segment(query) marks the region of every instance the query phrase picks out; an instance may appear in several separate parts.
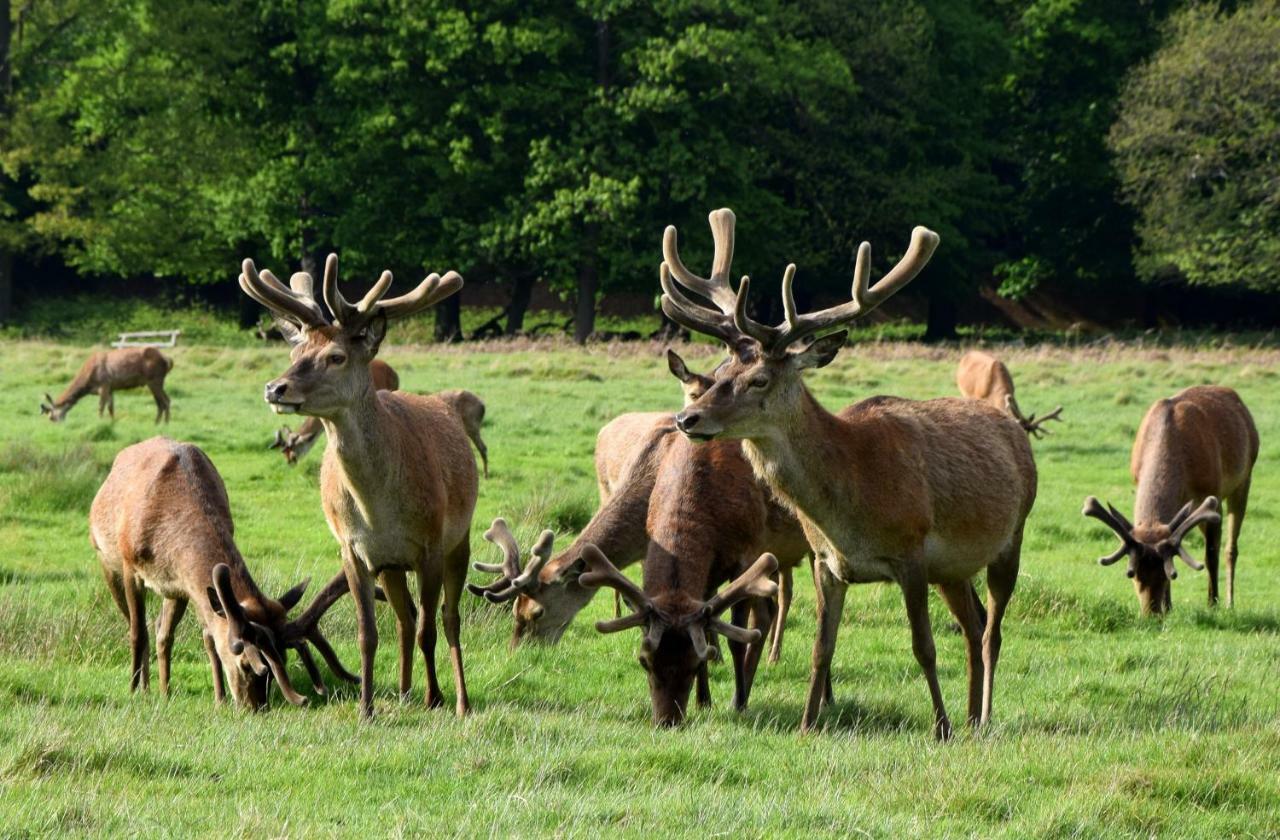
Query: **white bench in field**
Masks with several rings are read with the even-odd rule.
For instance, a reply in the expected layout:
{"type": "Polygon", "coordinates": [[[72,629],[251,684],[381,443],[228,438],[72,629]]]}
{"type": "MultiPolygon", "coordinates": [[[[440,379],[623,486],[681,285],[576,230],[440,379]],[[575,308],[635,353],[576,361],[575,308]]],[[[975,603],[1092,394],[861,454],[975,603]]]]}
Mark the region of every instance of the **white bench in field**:
{"type": "Polygon", "coordinates": [[[118,339],[110,343],[112,347],[120,348],[125,347],[164,347],[171,348],[176,346],[178,338],[181,334],[181,330],[160,330],[155,331],[121,332],[118,339]]]}

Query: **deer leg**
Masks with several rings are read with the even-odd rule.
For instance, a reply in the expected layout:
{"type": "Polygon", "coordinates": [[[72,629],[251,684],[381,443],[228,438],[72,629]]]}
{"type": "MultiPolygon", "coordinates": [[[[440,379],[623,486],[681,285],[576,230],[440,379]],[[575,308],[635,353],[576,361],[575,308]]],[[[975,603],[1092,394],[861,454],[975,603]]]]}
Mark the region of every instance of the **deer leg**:
{"type": "Polygon", "coordinates": [[[361,657],[360,715],[365,720],[372,718],[374,703],[374,667],[378,638],[374,609],[374,579],[362,561],[353,555],[344,557],[344,570],[356,609],[358,641],[361,657]]]}
{"type": "Polygon", "coordinates": [[[222,705],[225,701],[225,678],[216,647],[211,636],[206,633],[202,635],[207,655],[211,666],[215,703],[222,705]]]}
{"type": "Polygon", "coordinates": [[[784,630],[786,621],[794,594],[793,569],[789,567],[780,571],[779,577],[778,606],[775,620],[770,625],[771,644],[768,662],[772,665],[780,660],[784,630]]]}
{"type": "Polygon", "coordinates": [[[460,634],[460,614],[461,594],[465,583],[470,555],[469,539],[464,538],[447,559],[444,570],[444,591],[443,624],[446,641],[449,646],[456,696],[456,714],[460,717],[465,716],[470,710],[468,694],[466,688],[460,634]]]}
{"type": "Polygon", "coordinates": [[[99,418],[101,418],[110,398],[110,390],[104,386],[99,389],[99,407],[98,412],[99,418]]]}
{"type": "Polygon", "coordinates": [[[170,670],[173,638],[176,627],[184,615],[188,604],[185,598],[166,598],[163,602],[160,616],[157,622],[157,655],[159,671],[160,689],[165,696],[169,696],[170,684],[170,670]]]}
{"type": "Polygon", "coordinates": [[[153,395],[157,408],[156,423],[160,422],[162,417],[167,424],[169,418],[169,400],[160,383],[150,383],[149,387],[153,395]]]}
{"type": "MultiPolygon", "coordinates": [[[[737,711],[743,711],[746,707],[750,689],[748,683],[746,663],[747,645],[731,640],[727,640],[733,663],[735,688],[733,699],[733,708],[737,711]]],[[[748,612],[746,603],[741,602],[731,607],[731,617],[732,623],[740,627],[746,627],[748,612]]]]}
{"type": "Polygon", "coordinates": [[[987,570],[987,615],[983,639],[983,696],[980,726],[987,726],[991,721],[995,675],[1002,642],[1001,623],[1016,584],[1019,569],[1022,534],[1020,530],[1012,544],[987,570]]]}
{"type": "MultiPolygon", "coordinates": [[[[760,641],[746,645],[744,664],[744,680],[741,692],[742,703],[738,710],[745,710],[758,668],[765,646],[763,635],[760,641]]],[[[773,626],[775,615],[774,598],[755,598],[744,604],[748,614],[747,626],[751,629],[761,630],[773,626]]]]}
{"type": "Polygon", "coordinates": [[[123,588],[129,615],[131,651],[132,655],[131,690],[146,690],[149,686],[149,639],[145,611],[145,591],[129,564],[125,564],[123,571],[123,588]]]}
{"type": "Polygon", "coordinates": [[[1217,605],[1219,598],[1219,565],[1222,530],[1221,523],[1214,524],[1204,523],[1201,528],[1205,543],[1205,563],[1208,580],[1208,605],[1212,607],[1217,605]]]}
{"type": "Polygon", "coordinates": [[[1247,481],[1244,486],[1231,495],[1228,500],[1227,535],[1227,543],[1225,553],[1225,560],[1227,580],[1227,606],[1231,609],[1234,605],[1234,582],[1236,561],[1238,556],[1238,538],[1247,507],[1249,485],[1247,481]]]}
{"type": "Polygon", "coordinates": [[[427,677],[427,686],[425,694],[425,703],[428,708],[443,706],[443,699],[438,680],[434,655],[437,635],[436,622],[442,583],[439,566],[424,565],[418,572],[419,593],[421,608],[418,615],[417,641],[424,658],[427,677]]]}
{"type": "Polygon", "coordinates": [[[397,569],[383,570],[380,578],[386,597],[396,616],[397,636],[399,647],[399,686],[401,701],[406,703],[410,698],[411,692],[414,649],[415,623],[404,571],[397,569]]]}
{"type": "Polygon", "coordinates": [[[818,600],[818,628],[813,652],[809,690],[800,728],[803,733],[812,729],[830,689],[830,672],[847,585],[835,577],[823,562],[815,563],[815,577],[820,593],[818,600]]]}
{"type": "Polygon", "coordinates": [[[709,667],[707,662],[702,662],[699,666],[696,675],[696,700],[698,708],[710,708],[713,704],[709,686],[709,667]]]}
{"type": "Polygon", "coordinates": [[[928,587],[922,565],[916,561],[907,561],[898,581],[903,594],[911,632],[913,652],[924,674],[931,698],[935,717],[935,735],[938,740],[948,740],[953,732],[947,715],[936,672],[936,653],[928,607],[928,587]]]}
{"type": "Polygon", "coordinates": [[[126,620],[130,620],[131,615],[124,589],[123,577],[120,573],[109,570],[104,563],[103,568],[104,577],[110,592],[115,603],[126,620]]]}
{"type": "Polygon", "coordinates": [[[982,637],[983,628],[974,600],[975,592],[970,582],[938,585],[938,589],[960,626],[966,643],[969,694],[968,699],[968,724],[974,728],[980,723],[983,691],[982,637]]]}

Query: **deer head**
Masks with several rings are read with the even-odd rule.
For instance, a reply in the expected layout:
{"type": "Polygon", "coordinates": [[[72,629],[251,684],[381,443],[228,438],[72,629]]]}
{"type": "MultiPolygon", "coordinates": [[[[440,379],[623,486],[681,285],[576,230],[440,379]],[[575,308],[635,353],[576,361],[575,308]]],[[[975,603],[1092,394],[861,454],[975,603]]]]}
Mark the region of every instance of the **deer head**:
{"type": "Polygon", "coordinates": [[[40,405],[40,410],[42,415],[47,415],[51,422],[61,422],[65,417],[70,408],[70,405],[58,406],[52,396],[46,393],[40,405]]]}
{"type": "Polygon", "coordinates": [[[870,244],[863,242],[858,251],[850,301],[815,313],[797,313],[792,287],[797,267],[788,264],[781,283],[785,321],[774,328],[752,320],[746,312],[750,278],[743,276],[736,292],[729,285],[736,219],[729,209],[719,209],[709,215],[715,246],[711,277],[702,278],[685,267],[678,254],[676,228],[668,226],[664,235],[660,281],[663,289],[662,308],[671,319],[692,330],[723,340],[732,356],[716,370],[711,387],[676,417],[677,427],[692,439],[709,439],[719,436],[739,438],[761,436],[788,428],[788,419],[803,397],[802,370],[829,365],[846,341],[846,331],[823,334],[863,317],[911,281],[928,262],[939,242],[936,234],[920,226],[913,231],[911,245],[899,263],[874,285],[870,286],[870,244]],[[680,287],[711,301],[712,308],[690,299],[680,287]]]}
{"type": "Polygon", "coordinates": [[[1114,531],[1122,542],[1115,552],[1098,560],[1100,565],[1110,566],[1123,557],[1128,557],[1126,575],[1133,581],[1143,615],[1166,613],[1171,607],[1171,583],[1178,575],[1173,558],[1177,557],[1197,572],[1205,567],[1193,558],[1183,545],[1183,539],[1195,527],[1203,523],[1216,523],[1220,521],[1219,500],[1210,495],[1195,509],[1190,501],[1167,523],[1144,524],[1136,528],[1113,505],[1104,506],[1093,496],[1085,500],[1082,515],[1100,520],[1114,531]]]}
{"type": "Polygon", "coordinates": [[[572,564],[550,579],[541,578],[543,569],[552,556],[554,533],[545,529],[535,543],[525,566],[521,567],[519,546],[505,519],[498,517],[483,535],[486,540],[496,545],[502,553],[504,559],[499,564],[472,563],[477,571],[499,575],[497,581],[483,587],[467,583],[467,589],[473,594],[494,603],[512,603],[516,627],[510,644],[514,646],[526,639],[555,644],[573,618],[593,593],[576,585],[582,563],[572,564]],[[572,586],[581,597],[575,597],[565,590],[572,586]]]}
{"type": "Polygon", "coordinates": [[[691,372],[682,358],[673,349],[667,349],[667,359],[670,372],[681,382],[684,400],[683,405],[687,406],[696,401],[712,387],[715,380],[711,377],[691,372]]]}
{"type": "Polygon", "coordinates": [[[763,554],[744,572],[709,600],[699,601],[675,592],[650,596],[618,570],[594,545],[588,544],[582,550],[587,569],[578,580],[585,587],[607,586],[615,589],[633,610],[629,615],[595,624],[598,632],[611,633],[633,628],[642,628],[643,634],[638,660],[648,675],[654,723],[660,726],[673,726],[683,721],[691,688],[698,671],[711,657],[713,648],[709,640],[714,632],[743,644],[759,643],[761,631],[742,628],[720,619],[721,614],[739,601],[754,597],[773,598],[778,586],[768,578],[777,571],[778,563],[773,554],[763,554]]]}
{"type": "Polygon", "coordinates": [[[272,449],[280,449],[288,464],[295,465],[299,459],[305,456],[318,438],[319,432],[294,432],[287,424],[276,431],[273,441],[267,448],[272,449]]]}
{"type": "Polygon", "coordinates": [[[211,637],[226,674],[230,690],[237,703],[251,709],[262,709],[267,705],[270,681],[274,677],[286,699],[297,706],[307,701],[295,690],[288,676],[285,653],[290,648],[298,652],[318,693],[324,694],[324,684],[306,646],[307,642],[315,644],[337,676],[350,682],[357,679],[342,666],[318,627],[320,618],[348,589],[344,574],[340,574],[324,589],[297,620],[290,621],[286,615],[302,598],[308,583],[304,581],[290,589],[278,599],[237,600],[232,589],[230,567],[219,563],[213,570],[207,597],[216,619],[205,630],[211,637]]]}
{"type": "Polygon", "coordinates": [[[358,304],[350,304],[338,290],[338,255],[331,253],[326,261],[322,294],[335,320],[330,324],[315,297],[313,277],[305,272],[294,273],[287,288],[268,270],[259,273],[252,260],[244,260],[239,280],[242,291],[274,313],[277,324],[291,345],[292,365],[282,376],[266,384],[265,399],[278,414],[298,413],[320,417],[334,417],[373,388],[368,364],[375,356],[385,333],[388,320],[404,317],[431,306],[459,290],[464,282],[456,272],[428,275],[414,291],[400,297],[383,299],[392,281],[392,274],[386,270],[358,304]]]}

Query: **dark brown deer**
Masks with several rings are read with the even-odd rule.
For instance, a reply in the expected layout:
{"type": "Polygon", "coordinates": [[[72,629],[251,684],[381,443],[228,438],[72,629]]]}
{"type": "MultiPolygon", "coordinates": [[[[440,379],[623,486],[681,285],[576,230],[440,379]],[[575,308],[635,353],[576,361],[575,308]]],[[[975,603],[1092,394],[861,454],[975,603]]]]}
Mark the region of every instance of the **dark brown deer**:
{"type": "MultiPolygon", "coordinates": [[[[308,417],[295,433],[286,425],[277,430],[274,440],[268,448],[280,449],[287,463],[293,465],[308,453],[323,430],[322,423],[318,417],[308,417]]],[[[390,366],[380,359],[375,359],[369,364],[370,378],[375,389],[392,391],[399,390],[399,376],[390,366]]]]}
{"type": "Polygon", "coordinates": [[[1259,436],[1250,413],[1234,390],[1215,386],[1195,386],[1154,403],[1147,412],[1136,437],[1131,457],[1131,474],[1137,485],[1133,524],[1113,506],[1104,507],[1094,496],[1086,498],[1083,513],[1108,525],[1122,541],[1116,551],[1098,561],[1105,567],[1127,556],[1127,577],[1132,578],[1143,614],[1162,614],[1171,609],[1171,581],[1176,578],[1175,556],[1197,571],[1208,567],[1208,604],[1217,605],[1219,594],[1219,560],[1222,532],[1219,500],[1227,501],[1229,521],[1226,554],[1228,607],[1234,604],[1234,582],[1239,533],[1247,507],[1252,470],[1259,452],[1259,436]],[[1206,548],[1205,565],[1196,561],[1182,543],[1197,525],[1203,530],[1206,548]]]}
{"type": "Polygon", "coordinates": [[[306,580],[275,599],[264,594],[255,583],[233,539],[233,524],[224,483],[207,455],[195,446],[157,437],[122,449],[91,507],[90,534],[112,597],[129,622],[132,651],[131,688],[147,688],[149,683],[149,648],[144,589],[150,589],[164,599],[157,628],[157,653],[161,691],[169,694],[173,633],[189,605],[195,606],[212,672],[215,700],[224,702],[227,682],[236,703],[256,710],[267,705],[270,678],[274,678],[286,699],[297,705],[306,701],[293,687],[287,674],[286,651],[297,650],[318,692],[324,693],[324,685],[306,644],[314,644],[337,676],[354,682],[357,678],[344,669],[317,625],[324,612],[348,590],[344,576],[338,575],[296,620],[286,615],[299,602],[307,585],[306,580]]]}
{"type": "Polygon", "coordinates": [[[379,579],[396,616],[399,647],[399,689],[402,700],[411,692],[414,630],[427,667],[426,705],[443,705],[435,667],[436,616],[443,587],[442,622],[451,657],[458,715],[469,711],[460,640],[459,600],[467,572],[470,526],[479,487],[476,466],[462,422],[443,399],[374,389],[369,370],[391,320],[417,313],[456,292],[463,284],[456,272],[428,276],[414,291],[393,299],[383,299],[393,277],[386,270],[358,304],[351,304],[339,292],[337,255],[328,256],[322,293],[335,319],[331,325],[314,296],[314,280],[305,272],[294,273],[287,288],[267,270],[260,274],[251,260],[244,260],[240,284],[246,294],[272,311],[292,347],[292,364],[283,375],[265,385],[265,399],[274,411],[320,417],[328,439],[321,471],[321,499],[329,525],[341,545],[346,578],[355,597],[361,658],[361,715],[373,714],[374,662],[378,638],[374,614],[375,576],[379,579]],[[406,572],[416,574],[422,609],[415,612],[409,600],[406,572]]]}
{"type": "Polygon", "coordinates": [[[1015,398],[1013,380],[1005,364],[993,355],[981,351],[973,350],[966,353],[961,359],[957,369],[956,378],[957,385],[962,395],[970,399],[981,400],[1011,415],[1030,436],[1037,438],[1050,433],[1043,425],[1050,420],[1061,420],[1062,405],[1037,419],[1035,415],[1025,416],[1020,409],[1015,398]]]}
{"type": "Polygon", "coordinates": [[[938,243],[937,235],[919,226],[903,259],[872,287],[870,283],[870,246],[864,242],[858,250],[850,301],[816,313],[798,313],[792,291],[796,266],[788,265],[782,278],[784,323],[772,328],[747,316],[749,280],[744,276],[736,292],[729,286],[735,219],[728,209],[709,214],[716,249],[710,278],[697,277],[679,260],[675,227],[665,230],[661,273],[663,311],[679,324],[724,341],[732,357],[717,370],[713,387],[675,417],[678,427],[693,440],[739,438],[756,475],[796,512],[816,556],[820,617],[808,697],[801,723],[802,731],[814,727],[823,704],[847,585],[890,580],[902,588],[915,650],[932,698],[937,737],[946,738],[952,732],[936,674],[936,657],[928,609],[928,585],[937,586],[964,632],[969,657],[969,722],[978,726],[990,718],[1003,615],[1016,583],[1024,524],[1036,496],[1036,469],[1027,436],[1001,412],[981,402],[951,398],[918,402],[888,397],[867,399],[835,415],[825,410],[803,385],[803,370],[829,365],[846,342],[846,331],[829,332],[863,317],[908,283],[927,263],[938,243]],[[975,608],[971,578],[987,569],[988,599],[985,631],[975,608]],[[711,302],[711,307],[688,298],[673,281],[711,302]]]}
{"type": "Polygon", "coordinates": [[[72,382],[56,400],[46,393],[40,409],[52,422],[60,422],[79,400],[90,393],[96,392],[99,396],[99,418],[106,409],[111,419],[115,420],[113,392],[146,386],[151,390],[157,407],[156,424],[163,418],[167,423],[170,415],[170,400],[163,388],[164,380],[173,366],[173,359],[163,356],[155,347],[131,347],[94,352],[84,363],[72,382]]]}

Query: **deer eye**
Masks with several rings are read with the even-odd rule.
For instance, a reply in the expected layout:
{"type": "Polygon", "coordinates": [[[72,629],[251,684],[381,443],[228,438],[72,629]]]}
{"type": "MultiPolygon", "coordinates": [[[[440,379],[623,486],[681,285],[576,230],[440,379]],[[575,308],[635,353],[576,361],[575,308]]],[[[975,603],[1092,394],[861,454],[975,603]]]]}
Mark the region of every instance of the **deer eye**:
{"type": "Polygon", "coordinates": [[[770,381],[768,376],[762,375],[758,375],[749,380],[748,387],[758,389],[767,387],[770,381]]]}
{"type": "Polygon", "coordinates": [[[332,353],[327,358],[327,363],[332,366],[338,366],[343,364],[346,360],[345,355],[338,353],[332,353]]]}

